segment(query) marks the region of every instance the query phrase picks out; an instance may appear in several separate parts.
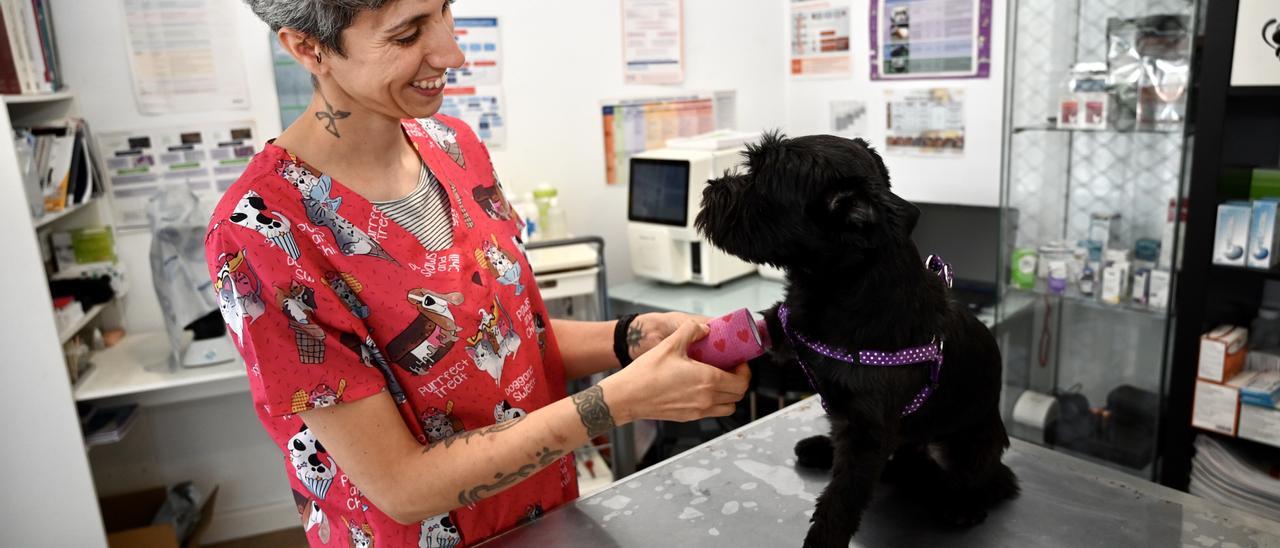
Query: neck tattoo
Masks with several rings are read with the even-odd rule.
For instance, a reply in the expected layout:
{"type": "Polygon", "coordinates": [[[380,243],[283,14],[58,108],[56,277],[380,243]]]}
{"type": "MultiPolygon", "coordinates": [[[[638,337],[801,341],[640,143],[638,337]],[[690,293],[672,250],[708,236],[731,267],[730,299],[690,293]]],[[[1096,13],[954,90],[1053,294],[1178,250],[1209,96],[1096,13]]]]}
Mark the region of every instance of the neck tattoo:
{"type": "Polygon", "coordinates": [[[336,139],[341,137],[337,128],[337,121],[349,117],[351,113],[347,111],[335,110],[331,104],[327,100],[323,93],[320,94],[325,104],[325,111],[319,111],[315,112],[316,118],[325,123],[326,130],[332,134],[336,139]]]}

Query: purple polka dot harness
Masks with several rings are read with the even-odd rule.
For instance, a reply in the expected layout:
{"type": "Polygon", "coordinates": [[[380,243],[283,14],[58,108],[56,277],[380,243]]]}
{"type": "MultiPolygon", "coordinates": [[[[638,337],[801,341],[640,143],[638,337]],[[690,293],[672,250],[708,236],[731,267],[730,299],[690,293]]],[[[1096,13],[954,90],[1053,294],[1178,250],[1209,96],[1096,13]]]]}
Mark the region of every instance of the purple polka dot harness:
{"type": "MultiPolygon", "coordinates": [[[[789,322],[789,309],[784,303],[779,309],[779,317],[784,331],[794,344],[801,343],[813,351],[826,357],[851,364],[876,367],[893,367],[928,362],[933,362],[930,372],[930,380],[903,409],[901,415],[906,416],[916,412],[928,399],[938,386],[943,359],[943,338],[937,335],[929,344],[917,347],[912,347],[893,352],[886,352],[865,350],[851,353],[811,339],[791,328],[789,322]]],[[[941,277],[950,289],[953,285],[953,272],[951,266],[936,255],[930,255],[925,261],[926,268],[941,277]]],[[[822,398],[816,378],[808,365],[797,353],[797,360],[812,389],[820,395],[820,400],[825,410],[830,411],[826,399],[822,398]]]]}

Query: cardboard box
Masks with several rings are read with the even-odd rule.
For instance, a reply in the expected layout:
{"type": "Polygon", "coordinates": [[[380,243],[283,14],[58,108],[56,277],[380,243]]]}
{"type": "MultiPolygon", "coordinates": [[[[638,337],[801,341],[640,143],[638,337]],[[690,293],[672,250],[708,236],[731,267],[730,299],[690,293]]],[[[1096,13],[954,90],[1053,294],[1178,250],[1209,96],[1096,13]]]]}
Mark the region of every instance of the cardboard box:
{"type": "Polygon", "coordinates": [[[1192,427],[1234,436],[1236,435],[1239,412],[1239,388],[1197,379],[1194,392],[1193,404],[1192,427]]]}
{"type": "Polygon", "coordinates": [[[1246,250],[1249,240],[1248,235],[1252,207],[1249,202],[1231,201],[1218,205],[1217,218],[1212,258],[1213,264],[1232,266],[1246,266],[1246,250]]]}
{"type": "Polygon", "coordinates": [[[1250,230],[1246,256],[1248,266],[1252,268],[1268,270],[1277,264],[1277,256],[1280,251],[1280,222],[1277,222],[1277,215],[1280,211],[1280,198],[1269,198],[1253,201],[1252,208],[1250,230]]]}
{"type": "MultiPolygon", "coordinates": [[[[152,520],[166,499],[167,491],[165,487],[156,487],[135,492],[100,498],[99,503],[107,534],[108,545],[112,548],[179,548],[181,545],[172,524],[151,525],[152,520]]],[[[209,525],[219,488],[215,487],[207,496],[202,508],[200,520],[185,548],[200,548],[203,534],[209,525]]]]}
{"type": "Polygon", "coordinates": [[[1241,385],[1241,400],[1242,404],[1252,405],[1273,408],[1280,404],[1280,373],[1267,371],[1249,371],[1253,374],[1246,384],[1241,385]]]}
{"type": "Polygon", "coordinates": [[[1202,334],[1198,366],[1198,378],[1220,383],[1227,381],[1242,370],[1247,356],[1247,348],[1248,328],[1223,325],[1203,335],[1202,334]]]}
{"type": "Polygon", "coordinates": [[[1238,421],[1238,437],[1274,446],[1280,447],[1280,409],[1249,405],[1243,405],[1240,410],[1240,415],[1238,421]]]}
{"type": "Polygon", "coordinates": [[[1249,192],[1249,198],[1254,200],[1271,197],[1280,197],[1280,169],[1253,169],[1252,174],[1249,192]]]}

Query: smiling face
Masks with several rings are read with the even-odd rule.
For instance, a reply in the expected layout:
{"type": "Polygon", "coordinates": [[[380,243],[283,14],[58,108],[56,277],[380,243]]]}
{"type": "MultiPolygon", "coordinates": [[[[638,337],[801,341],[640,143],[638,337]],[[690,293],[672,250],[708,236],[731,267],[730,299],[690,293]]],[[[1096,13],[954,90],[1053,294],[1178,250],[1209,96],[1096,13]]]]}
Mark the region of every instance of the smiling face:
{"type": "MultiPolygon", "coordinates": [[[[330,78],[343,93],[364,109],[395,119],[428,117],[438,111],[442,103],[445,70],[462,66],[464,57],[455,40],[453,18],[448,0],[395,0],[375,10],[360,11],[342,34],[343,56],[332,52],[321,52],[330,78]]],[[[342,108],[349,110],[347,101],[342,101],[342,108]]],[[[334,96],[328,98],[337,104],[334,96]]]]}

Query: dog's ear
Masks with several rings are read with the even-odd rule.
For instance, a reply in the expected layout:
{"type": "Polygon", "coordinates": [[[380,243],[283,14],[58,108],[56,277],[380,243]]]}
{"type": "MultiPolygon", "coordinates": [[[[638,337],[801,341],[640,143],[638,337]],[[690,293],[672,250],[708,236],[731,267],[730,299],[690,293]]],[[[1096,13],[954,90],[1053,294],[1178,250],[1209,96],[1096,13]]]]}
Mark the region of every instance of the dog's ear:
{"type": "Polygon", "coordinates": [[[868,201],[861,198],[852,190],[838,190],[827,195],[825,206],[831,220],[838,226],[859,227],[871,225],[877,223],[880,217],[874,206],[868,201]]]}
{"type": "Polygon", "coordinates": [[[908,237],[912,234],[918,222],[921,213],[919,209],[915,204],[900,197],[892,193],[887,193],[890,197],[890,202],[902,228],[904,235],[908,237]]]}
{"type": "Polygon", "coordinates": [[[890,180],[888,171],[883,159],[874,148],[866,141],[860,138],[855,138],[854,142],[862,146],[869,154],[873,160],[878,171],[878,174],[882,179],[886,189],[891,188],[890,180]]]}

